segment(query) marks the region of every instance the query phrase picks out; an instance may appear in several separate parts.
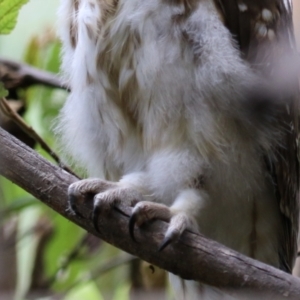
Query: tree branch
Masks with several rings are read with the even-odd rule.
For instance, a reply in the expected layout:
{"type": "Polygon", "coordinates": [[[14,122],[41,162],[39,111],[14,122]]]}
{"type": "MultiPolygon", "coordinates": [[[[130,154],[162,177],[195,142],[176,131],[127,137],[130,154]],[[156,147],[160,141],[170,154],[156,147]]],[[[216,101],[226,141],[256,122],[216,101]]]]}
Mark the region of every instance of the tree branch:
{"type": "MultiPolygon", "coordinates": [[[[156,221],[135,231],[137,243],[130,238],[128,230],[128,222],[131,211],[130,207],[122,207],[113,210],[107,215],[102,215],[99,221],[100,233],[96,232],[90,219],[83,219],[71,214],[68,208],[67,189],[70,184],[79,179],[47,161],[32,150],[0,128],[0,174],[17,184],[63,216],[95,235],[123,250],[139,257],[170,272],[177,274],[186,279],[192,279],[224,289],[234,296],[238,295],[239,299],[268,299],[266,295],[276,299],[300,299],[300,279],[240,254],[202,236],[191,232],[185,232],[178,242],[169,246],[161,252],[156,251],[163,237],[168,224],[161,221],[156,221]]],[[[92,203],[85,203],[80,208],[80,212],[87,217],[92,214],[92,203]]]]}
{"type": "Polygon", "coordinates": [[[11,119],[19,128],[23,130],[23,132],[38,143],[39,143],[43,150],[45,150],[61,167],[62,168],[68,172],[76,176],[76,175],[69,167],[64,164],[63,163],[59,157],[50,147],[40,135],[38,135],[36,131],[24,121],[24,119],[15,111],[11,108],[8,102],[4,97],[0,98],[0,112],[2,111],[5,115],[11,119]]]}
{"type": "Polygon", "coordinates": [[[64,89],[68,90],[68,88],[62,84],[57,75],[50,72],[44,71],[30,66],[26,64],[17,62],[8,59],[0,58],[0,79],[1,77],[1,73],[3,77],[2,79],[5,83],[5,87],[8,89],[17,88],[21,88],[19,87],[25,88],[37,84],[41,84],[50,87],[64,89]],[[6,70],[2,70],[3,67],[6,70]]]}

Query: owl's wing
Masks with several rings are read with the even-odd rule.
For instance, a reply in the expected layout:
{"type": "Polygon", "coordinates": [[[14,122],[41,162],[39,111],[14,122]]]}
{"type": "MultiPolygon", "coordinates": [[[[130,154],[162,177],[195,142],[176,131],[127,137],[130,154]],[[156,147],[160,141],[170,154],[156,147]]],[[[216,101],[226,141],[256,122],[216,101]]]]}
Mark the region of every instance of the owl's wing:
{"type": "Polygon", "coordinates": [[[276,150],[276,158],[268,162],[268,168],[271,173],[274,183],[282,217],[282,222],[284,230],[284,236],[280,253],[281,269],[291,272],[296,257],[297,249],[298,221],[299,209],[299,153],[298,145],[299,127],[298,123],[299,101],[299,83],[294,66],[299,61],[292,58],[296,56],[296,49],[294,37],[292,18],[292,7],[291,0],[215,0],[223,15],[225,23],[240,47],[243,58],[249,62],[253,68],[269,78],[271,73],[281,73],[285,88],[281,98],[286,103],[286,110],[281,113],[280,118],[285,127],[282,145],[276,150]],[[284,71],[280,67],[280,60],[287,60],[282,62],[284,71]]]}

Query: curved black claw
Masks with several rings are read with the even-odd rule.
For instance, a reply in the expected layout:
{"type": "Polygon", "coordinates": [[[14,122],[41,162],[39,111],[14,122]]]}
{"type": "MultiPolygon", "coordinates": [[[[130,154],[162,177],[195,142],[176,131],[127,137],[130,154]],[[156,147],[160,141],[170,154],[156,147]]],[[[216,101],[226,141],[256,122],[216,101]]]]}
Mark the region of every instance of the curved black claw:
{"type": "Polygon", "coordinates": [[[100,207],[96,205],[97,206],[94,206],[92,218],[93,224],[95,229],[99,234],[100,232],[98,224],[98,218],[100,214],[100,207]]]}
{"type": "Polygon", "coordinates": [[[72,213],[77,216],[83,219],[85,217],[77,210],[76,203],[77,198],[74,195],[70,194],[68,195],[69,201],[69,208],[72,213]]]}
{"type": "Polygon", "coordinates": [[[173,239],[172,235],[168,235],[170,236],[165,236],[164,239],[159,246],[158,251],[159,252],[163,251],[168,245],[174,241],[174,237],[173,239]]]}
{"type": "Polygon", "coordinates": [[[136,214],[132,214],[129,220],[129,233],[131,237],[134,242],[137,242],[134,235],[134,229],[137,218],[137,215],[136,214]]]}

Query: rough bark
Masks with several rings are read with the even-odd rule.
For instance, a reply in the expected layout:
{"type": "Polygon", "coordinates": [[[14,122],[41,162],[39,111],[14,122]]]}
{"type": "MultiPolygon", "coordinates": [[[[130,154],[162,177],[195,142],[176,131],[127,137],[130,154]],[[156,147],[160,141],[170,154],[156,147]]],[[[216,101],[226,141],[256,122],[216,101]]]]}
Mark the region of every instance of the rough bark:
{"type": "Polygon", "coordinates": [[[128,223],[131,212],[131,207],[122,207],[112,210],[108,215],[101,215],[99,222],[100,233],[95,230],[89,217],[92,211],[92,203],[86,203],[80,207],[80,211],[87,219],[83,219],[73,215],[68,211],[67,186],[78,179],[60,168],[52,164],[40,156],[36,152],[19,141],[0,128],[0,174],[20,186],[60,214],[97,236],[123,250],[139,257],[172,273],[177,274],[186,279],[191,279],[222,288],[234,295],[238,295],[239,299],[293,299],[300,299],[300,283],[299,279],[274,268],[242,255],[200,235],[190,232],[185,232],[179,241],[169,246],[161,252],[156,251],[163,237],[168,224],[161,221],[152,222],[134,231],[138,242],[134,242],[129,236],[128,223]]]}

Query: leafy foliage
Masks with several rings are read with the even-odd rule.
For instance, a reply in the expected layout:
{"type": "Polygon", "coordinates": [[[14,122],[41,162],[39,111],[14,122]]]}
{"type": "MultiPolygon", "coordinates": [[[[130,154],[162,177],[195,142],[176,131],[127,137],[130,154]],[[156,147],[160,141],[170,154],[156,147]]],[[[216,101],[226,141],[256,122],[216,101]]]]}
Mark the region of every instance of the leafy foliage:
{"type": "Polygon", "coordinates": [[[30,0],[0,0],[0,34],[9,34],[14,28],[17,22],[17,19],[19,11],[23,5],[27,3],[30,0]]]}

